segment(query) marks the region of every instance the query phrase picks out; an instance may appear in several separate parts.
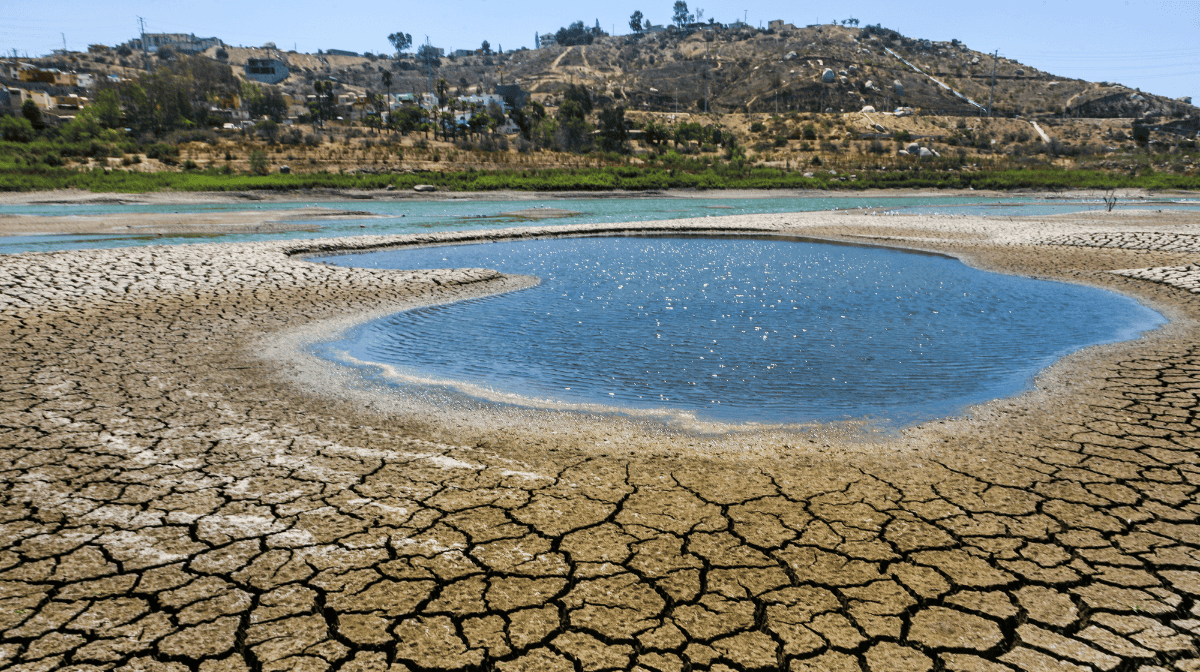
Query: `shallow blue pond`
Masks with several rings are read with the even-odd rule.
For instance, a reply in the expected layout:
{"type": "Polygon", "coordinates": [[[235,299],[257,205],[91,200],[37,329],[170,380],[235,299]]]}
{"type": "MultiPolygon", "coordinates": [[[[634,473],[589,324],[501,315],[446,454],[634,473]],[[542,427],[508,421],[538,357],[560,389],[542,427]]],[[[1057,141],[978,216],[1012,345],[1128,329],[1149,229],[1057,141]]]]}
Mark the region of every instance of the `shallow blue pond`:
{"type": "Polygon", "coordinates": [[[801,240],[695,237],[607,237],[560,239],[408,249],[321,259],[339,265],[396,269],[482,267],[541,277],[540,286],[505,295],[400,313],[358,327],[338,341],[316,346],[319,355],[343,361],[384,364],[413,380],[487,397],[485,390],[519,394],[527,405],[601,405],[729,422],[806,422],[868,417],[886,423],[903,424],[954,414],[966,406],[1023,391],[1036,373],[1067,353],[1095,344],[1127,340],[1166,321],[1159,314],[1122,295],[1093,288],[982,272],[947,257],[801,240]]]}

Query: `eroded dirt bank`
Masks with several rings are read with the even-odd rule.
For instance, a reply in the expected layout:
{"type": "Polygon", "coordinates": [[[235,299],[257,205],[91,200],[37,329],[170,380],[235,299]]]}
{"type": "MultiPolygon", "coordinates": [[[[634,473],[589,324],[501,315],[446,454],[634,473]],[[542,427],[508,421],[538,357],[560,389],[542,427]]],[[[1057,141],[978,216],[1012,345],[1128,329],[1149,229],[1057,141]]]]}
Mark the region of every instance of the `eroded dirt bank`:
{"type": "MultiPolygon", "coordinates": [[[[449,239],[452,235],[96,250],[0,257],[0,459],[4,472],[0,538],[0,665],[17,669],[384,670],[485,669],[518,670],[1110,670],[1198,669],[1200,557],[1196,317],[1200,222],[1172,215],[1076,216],[1024,221],[811,214],[679,220],[638,230],[764,230],[943,251],[983,267],[1094,284],[1133,294],[1168,314],[1173,323],[1137,341],[1081,352],[1048,371],[1031,394],[987,405],[975,414],[865,439],[847,430],[772,431],[713,438],[573,415],[506,420],[504,414],[394,407],[346,374],[295,355],[303,343],[389,310],[519,288],[533,280],[485,271],[385,271],[328,267],[287,253],[449,239]]],[[[619,226],[542,228],[547,233],[613,231],[619,226]]]]}

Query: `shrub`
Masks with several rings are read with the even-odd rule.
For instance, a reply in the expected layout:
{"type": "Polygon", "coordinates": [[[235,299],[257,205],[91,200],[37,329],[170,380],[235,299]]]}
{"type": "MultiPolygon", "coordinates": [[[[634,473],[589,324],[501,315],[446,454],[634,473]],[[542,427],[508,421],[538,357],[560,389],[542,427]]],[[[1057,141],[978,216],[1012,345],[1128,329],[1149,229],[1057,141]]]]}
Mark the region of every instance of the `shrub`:
{"type": "Polygon", "coordinates": [[[251,172],[258,175],[266,175],[268,171],[268,163],[266,155],[262,150],[255,150],[250,153],[249,161],[251,172]]]}
{"type": "Polygon", "coordinates": [[[752,123],[749,130],[753,133],[761,133],[765,131],[765,125],[758,121],[752,123]]]}
{"type": "Polygon", "coordinates": [[[5,141],[16,142],[29,142],[33,140],[36,134],[31,122],[27,119],[23,117],[16,117],[5,115],[0,120],[0,135],[5,141]]]}

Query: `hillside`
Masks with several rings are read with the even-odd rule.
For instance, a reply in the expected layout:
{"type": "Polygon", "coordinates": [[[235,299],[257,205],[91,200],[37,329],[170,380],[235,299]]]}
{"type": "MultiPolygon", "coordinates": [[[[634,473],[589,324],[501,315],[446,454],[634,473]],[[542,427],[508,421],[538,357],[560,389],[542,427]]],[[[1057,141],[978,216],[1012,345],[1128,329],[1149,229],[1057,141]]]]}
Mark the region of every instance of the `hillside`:
{"type": "MultiPolygon", "coordinates": [[[[961,43],[913,39],[884,28],[825,25],[797,28],[787,24],[776,30],[713,28],[682,32],[673,30],[641,36],[600,37],[587,46],[559,46],[489,55],[443,58],[431,76],[446,80],[456,92],[491,90],[496,83],[518,84],[549,104],[569,83],[584,84],[605,104],[621,105],[631,110],[697,112],[707,110],[714,112],[850,112],[869,104],[880,110],[906,106],[937,115],[972,116],[988,105],[994,70],[994,116],[1120,118],[1153,117],[1182,118],[1200,113],[1193,105],[1108,82],[1093,82],[1056,76],[1027,64],[978,52],[961,43]],[[822,82],[825,69],[833,70],[834,82],[822,82]]],[[[431,75],[411,58],[359,57],[247,48],[225,47],[225,61],[239,71],[248,58],[280,57],[288,62],[293,74],[282,86],[287,93],[310,94],[314,80],[333,79],[348,89],[383,90],[382,72],[393,71],[393,91],[425,92],[431,75]]],[[[110,54],[78,54],[69,60],[49,58],[46,65],[127,74],[140,64],[137,54],[122,59],[110,54]]],[[[204,54],[216,59],[216,47],[204,54]]]]}
{"type": "MultiPolygon", "coordinates": [[[[240,78],[248,58],[280,57],[288,62],[291,75],[279,88],[298,97],[313,93],[314,82],[332,80],[339,91],[383,91],[383,73],[392,73],[392,92],[424,93],[432,80],[445,79],[454,95],[494,90],[496,83],[518,84],[554,114],[568,85],[585,85],[599,108],[621,106],[632,129],[673,128],[685,121],[721,129],[733,142],[686,139],[654,144],[633,136],[627,157],[582,157],[544,139],[532,142],[519,136],[443,139],[427,132],[406,135],[372,132],[351,118],[321,128],[301,123],[275,138],[254,133],[205,131],[167,136],[183,153],[164,164],[145,152],[139,157],[66,157],[84,168],[103,166],[139,171],[180,170],[187,165],[241,172],[249,170],[251,153],[264,151],[271,172],[286,165],[294,172],[501,169],[543,167],[592,167],[625,162],[641,165],[672,149],[707,165],[743,156],[749,164],[793,170],[802,166],[854,171],[907,169],[912,141],[954,166],[1016,167],[1048,164],[1134,174],[1152,170],[1194,176],[1200,113],[1189,101],[1173,100],[1110,83],[1062,78],[1028,65],[976,52],[957,42],[918,41],[878,27],[816,26],[797,28],[786,25],[772,30],[711,28],[686,33],[673,30],[641,36],[600,37],[590,44],[443,59],[431,72],[418,67],[411,54],[403,58],[317,54],[249,48],[210,49],[204,56],[227,63],[240,78]],[[995,68],[993,119],[981,119],[991,93],[995,68]],[[889,113],[898,107],[914,108],[912,116],[889,113]]],[[[87,53],[40,58],[40,66],[137,77],[142,56],[99,47],[87,53]]]]}
{"type": "MultiPolygon", "coordinates": [[[[571,83],[584,84],[606,102],[649,111],[703,111],[707,87],[709,112],[853,111],[869,104],[881,110],[906,105],[940,115],[977,115],[980,109],[934,82],[934,78],[986,108],[992,79],[993,58],[961,44],[911,39],[885,29],[814,26],[773,30],[715,28],[684,34],[671,31],[635,38],[603,37],[588,45],[515,52],[501,57],[474,56],[444,61],[434,74],[453,84],[485,85],[499,81],[502,70],[508,83],[517,83],[527,90],[550,98],[571,83]],[[836,75],[832,83],[821,82],[826,67],[836,75]]],[[[1002,57],[995,62],[994,116],[1181,117],[1198,112],[1192,105],[1109,83],[1096,83],[1060,77],[1002,57]]],[[[424,90],[427,80],[424,72],[401,70],[396,87],[403,90],[424,90]]]]}

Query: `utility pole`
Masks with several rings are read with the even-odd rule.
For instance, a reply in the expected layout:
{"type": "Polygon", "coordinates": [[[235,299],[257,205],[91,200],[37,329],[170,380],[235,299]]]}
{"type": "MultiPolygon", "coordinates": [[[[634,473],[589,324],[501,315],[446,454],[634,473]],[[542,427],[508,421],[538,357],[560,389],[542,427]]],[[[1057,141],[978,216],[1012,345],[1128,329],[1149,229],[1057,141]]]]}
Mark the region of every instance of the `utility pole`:
{"type": "Polygon", "coordinates": [[[144,23],[143,17],[137,16],[140,28],[141,43],[143,54],[143,66],[149,71],[148,61],[147,63],[148,55],[144,23]]]}
{"type": "MultiPolygon", "coordinates": [[[[711,42],[706,41],[705,75],[705,100],[704,111],[706,115],[709,111],[710,83],[710,78],[711,70],[709,62],[709,58],[711,46],[711,42]]],[[[709,34],[710,38],[712,35],[710,32],[709,34]]]]}
{"type": "Polygon", "coordinates": [[[65,39],[65,33],[60,33],[63,43],[63,49],[64,55],[66,54],[67,50],[67,45],[65,39]]]}
{"type": "Polygon", "coordinates": [[[991,118],[992,114],[994,91],[996,80],[996,73],[998,58],[998,51],[997,49],[994,55],[991,88],[989,95],[988,118],[991,118]]]}
{"type": "Polygon", "coordinates": [[[432,86],[432,57],[431,47],[428,35],[426,35],[426,47],[428,47],[426,54],[428,81],[428,90],[432,96],[433,89],[432,86]]]}

